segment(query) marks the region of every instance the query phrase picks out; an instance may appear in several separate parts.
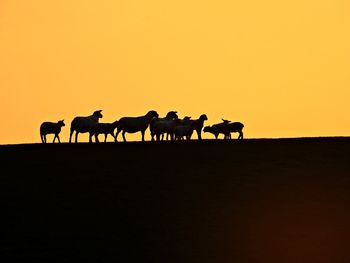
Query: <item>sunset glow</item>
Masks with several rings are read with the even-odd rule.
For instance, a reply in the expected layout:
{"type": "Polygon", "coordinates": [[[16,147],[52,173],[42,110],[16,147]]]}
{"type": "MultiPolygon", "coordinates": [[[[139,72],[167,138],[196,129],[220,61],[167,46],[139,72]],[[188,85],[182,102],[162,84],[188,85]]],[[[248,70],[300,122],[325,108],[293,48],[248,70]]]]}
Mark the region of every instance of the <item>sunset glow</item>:
{"type": "MultiPolygon", "coordinates": [[[[61,142],[68,142],[70,122],[76,116],[86,116],[97,110],[103,109],[103,122],[112,122],[124,116],[142,116],[149,110],[157,110],[161,117],[171,110],[177,110],[180,117],[189,116],[196,118],[204,112],[209,117],[205,125],[217,123],[223,118],[245,123],[245,138],[324,136],[348,136],[350,132],[350,109],[348,102],[350,95],[350,2],[343,0],[279,1],[275,0],[223,1],[171,1],[149,0],[116,1],[66,0],[57,1],[35,0],[30,1],[2,0],[0,4],[0,99],[1,115],[0,144],[40,142],[39,127],[41,122],[64,119],[66,124],[61,133],[61,142]]],[[[129,140],[140,140],[140,135],[128,135],[129,140]]],[[[82,135],[80,141],[87,141],[87,135],[82,135]]],[[[203,138],[214,138],[205,133],[203,138]]],[[[146,140],[150,138],[148,130],[146,140]]]]}

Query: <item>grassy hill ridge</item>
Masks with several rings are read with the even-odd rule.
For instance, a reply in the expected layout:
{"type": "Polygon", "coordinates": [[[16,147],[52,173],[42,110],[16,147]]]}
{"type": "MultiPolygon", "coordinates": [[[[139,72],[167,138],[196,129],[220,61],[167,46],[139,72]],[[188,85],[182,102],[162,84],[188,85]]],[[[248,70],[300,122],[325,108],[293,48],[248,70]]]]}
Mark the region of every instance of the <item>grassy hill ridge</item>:
{"type": "Polygon", "coordinates": [[[1,173],[0,186],[2,221],[0,232],[0,262],[34,261],[73,262],[80,260],[87,262],[132,262],[137,261],[152,262],[346,262],[349,258],[346,247],[349,237],[350,164],[348,154],[350,138],[345,137],[329,138],[263,139],[220,141],[211,140],[183,142],[142,142],[95,144],[82,143],[7,145],[0,146],[1,173]]]}

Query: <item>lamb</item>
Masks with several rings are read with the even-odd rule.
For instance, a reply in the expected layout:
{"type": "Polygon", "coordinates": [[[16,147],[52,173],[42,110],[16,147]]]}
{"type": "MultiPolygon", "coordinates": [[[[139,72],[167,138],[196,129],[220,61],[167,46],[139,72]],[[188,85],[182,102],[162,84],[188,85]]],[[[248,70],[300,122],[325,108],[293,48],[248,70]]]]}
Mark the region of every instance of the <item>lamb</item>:
{"type": "Polygon", "coordinates": [[[47,142],[46,137],[47,134],[55,134],[53,141],[53,144],[55,141],[57,137],[59,144],[60,142],[59,133],[61,132],[61,128],[65,126],[64,120],[61,120],[56,123],[52,122],[43,122],[40,126],[40,136],[43,144],[47,142]]]}
{"type": "Polygon", "coordinates": [[[102,110],[96,110],[92,115],[88,116],[79,116],[74,118],[71,123],[69,143],[71,143],[71,139],[74,132],[75,130],[75,141],[77,144],[78,140],[78,134],[81,133],[85,133],[89,132],[89,142],[92,142],[93,131],[92,130],[95,124],[99,122],[99,119],[103,117],[102,113],[102,110]]]}
{"type": "Polygon", "coordinates": [[[233,123],[228,123],[227,125],[228,139],[231,139],[231,133],[234,132],[238,132],[239,134],[238,139],[243,139],[243,131],[242,131],[244,127],[244,124],[240,122],[231,122],[233,123]]]}
{"type": "Polygon", "coordinates": [[[238,140],[239,139],[243,139],[243,134],[242,130],[244,126],[242,123],[238,122],[233,122],[223,119],[222,118],[223,122],[221,123],[215,124],[211,126],[206,126],[203,131],[212,133],[214,135],[217,140],[220,133],[221,134],[225,135],[223,139],[231,139],[231,133],[234,132],[238,132],[239,134],[238,140]]]}
{"type": "Polygon", "coordinates": [[[192,117],[186,117],[187,119],[185,120],[184,118],[183,123],[185,125],[189,125],[193,123],[194,127],[195,132],[196,131],[198,138],[198,140],[200,140],[202,139],[201,135],[202,129],[204,125],[204,121],[208,120],[207,115],[205,114],[201,114],[199,118],[194,120],[190,119],[192,117]]]}
{"type": "Polygon", "coordinates": [[[221,133],[222,134],[224,135],[224,139],[227,139],[229,135],[228,129],[228,125],[230,121],[222,119],[224,121],[221,123],[215,124],[211,126],[208,126],[204,127],[203,131],[206,132],[212,133],[215,137],[215,139],[218,139],[218,137],[221,133]]]}
{"type": "Polygon", "coordinates": [[[160,140],[160,136],[162,136],[162,141],[165,132],[167,135],[166,139],[168,140],[170,135],[170,139],[173,140],[174,136],[174,132],[175,124],[174,120],[178,120],[178,116],[176,111],[171,111],[167,113],[167,115],[163,118],[153,118],[150,123],[150,127],[151,135],[152,139],[150,140],[154,141],[154,137],[155,135],[158,141],[160,140]]]}
{"type": "Polygon", "coordinates": [[[174,132],[175,136],[175,140],[181,140],[185,137],[188,140],[190,140],[194,130],[197,128],[196,123],[193,122],[187,125],[179,125],[175,127],[174,132]]]}
{"type": "Polygon", "coordinates": [[[126,142],[125,133],[132,133],[141,132],[142,137],[142,141],[144,141],[144,136],[145,132],[149,125],[151,121],[154,117],[159,117],[158,113],[156,111],[152,110],[145,114],[147,115],[136,117],[122,117],[119,121],[117,125],[117,131],[115,137],[116,142],[117,138],[120,132],[122,132],[122,134],[124,142],[126,142]]]}
{"type": "Polygon", "coordinates": [[[116,138],[114,134],[114,130],[117,128],[118,122],[119,121],[116,121],[112,123],[97,123],[93,126],[92,131],[93,136],[95,136],[95,140],[97,144],[99,142],[98,135],[100,134],[104,134],[105,136],[104,142],[106,142],[108,136],[110,133],[116,142],[116,138]]]}

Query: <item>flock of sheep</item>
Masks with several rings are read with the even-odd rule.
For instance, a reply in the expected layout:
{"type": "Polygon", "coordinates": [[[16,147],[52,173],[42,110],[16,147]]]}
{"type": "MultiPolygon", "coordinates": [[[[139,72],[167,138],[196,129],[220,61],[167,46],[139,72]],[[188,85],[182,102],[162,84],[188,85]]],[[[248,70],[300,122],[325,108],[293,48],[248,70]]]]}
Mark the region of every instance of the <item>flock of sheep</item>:
{"type": "MultiPolygon", "coordinates": [[[[195,130],[200,141],[202,139],[201,132],[208,132],[214,135],[217,140],[220,134],[224,135],[223,139],[231,139],[231,133],[239,133],[238,139],[243,139],[243,129],[244,125],[240,122],[233,122],[223,119],[221,123],[216,124],[204,127],[204,121],[208,120],[207,116],[203,113],[197,120],[187,116],[182,119],[179,118],[176,111],[169,111],[165,117],[160,118],[158,113],[152,109],[143,116],[131,117],[123,117],[116,121],[111,123],[102,123],[98,120],[103,117],[101,109],[88,116],[78,116],[73,119],[71,123],[69,141],[71,144],[73,135],[75,131],[75,142],[78,142],[78,133],[89,133],[89,142],[92,142],[92,138],[95,137],[95,143],[99,142],[98,135],[105,134],[104,142],[106,142],[108,135],[112,136],[116,143],[119,133],[122,133],[123,140],[126,142],[125,134],[141,132],[143,142],[144,141],[145,131],[149,128],[152,140],[163,141],[165,134],[167,140],[181,140],[185,139],[190,140],[195,130]]],[[[59,136],[61,129],[65,124],[63,120],[56,122],[43,122],[40,127],[40,134],[42,143],[47,143],[46,134],[54,134],[53,143],[56,139],[60,142],[59,136]]]]}

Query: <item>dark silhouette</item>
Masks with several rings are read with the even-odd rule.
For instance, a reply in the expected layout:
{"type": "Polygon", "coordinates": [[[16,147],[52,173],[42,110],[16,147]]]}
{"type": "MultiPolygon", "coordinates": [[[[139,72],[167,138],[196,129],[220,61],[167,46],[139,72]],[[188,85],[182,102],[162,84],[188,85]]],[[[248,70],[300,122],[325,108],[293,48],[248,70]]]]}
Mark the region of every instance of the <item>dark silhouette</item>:
{"type": "Polygon", "coordinates": [[[60,142],[59,133],[61,132],[61,128],[65,126],[64,120],[61,120],[56,123],[52,122],[43,122],[40,127],[40,134],[42,142],[42,143],[46,143],[47,142],[46,137],[47,134],[53,134],[55,135],[53,140],[53,144],[55,141],[57,137],[59,144],[60,142]]]}
{"type": "Polygon", "coordinates": [[[156,111],[152,110],[147,113],[147,114],[143,116],[133,117],[122,117],[118,122],[117,127],[117,131],[115,137],[116,142],[120,132],[122,132],[122,134],[124,142],[126,142],[125,132],[126,133],[134,133],[141,132],[142,136],[142,141],[144,141],[144,136],[145,132],[149,125],[151,121],[154,117],[159,117],[158,113],[156,111]]]}
{"type": "Polygon", "coordinates": [[[221,120],[224,122],[216,124],[215,124],[211,126],[206,126],[203,131],[206,132],[212,133],[215,137],[217,139],[220,134],[223,134],[224,136],[223,140],[224,139],[231,139],[231,133],[234,132],[238,132],[239,134],[238,140],[239,139],[243,139],[243,132],[242,130],[244,126],[243,124],[239,122],[235,122],[231,123],[231,121],[223,119],[221,120]]]}
{"type": "Polygon", "coordinates": [[[181,124],[175,127],[174,132],[176,141],[177,140],[182,140],[185,138],[186,140],[190,140],[194,130],[196,128],[196,124],[197,123],[193,122],[186,125],[181,125],[181,124]]]}
{"type": "Polygon", "coordinates": [[[234,123],[229,123],[227,124],[228,138],[226,139],[231,139],[231,133],[234,132],[234,133],[238,132],[239,134],[238,139],[243,139],[243,132],[244,124],[240,122],[232,122],[234,123]]]}
{"type": "Polygon", "coordinates": [[[182,123],[184,125],[194,125],[194,130],[196,131],[198,138],[198,140],[200,140],[202,139],[201,134],[204,124],[204,121],[208,120],[208,118],[206,114],[203,114],[197,119],[192,120],[191,117],[186,116],[183,120],[182,123]]]}
{"type": "Polygon", "coordinates": [[[151,140],[154,141],[154,137],[156,134],[157,141],[162,140],[163,140],[164,136],[164,132],[165,133],[167,134],[166,139],[167,140],[170,138],[172,141],[174,138],[174,130],[175,124],[173,120],[179,119],[176,111],[169,111],[164,118],[155,117],[151,120],[150,124],[151,140]]]}
{"type": "Polygon", "coordinates": [[[103,134],[105,135],[104,142],[108,141],[107,140],[108,135],[111,135],[114,139],[116,142],[116,138],[114,134],[114,130],[115,130],[118,124],[118,121],[116,121],[112,123],[96,123],[92,128],[92,133],[94,137],[95,135],[95,142],[98,143],[99,141],[98,136],[99,134],[103,134]]]}
{"type": "Polygon", "coordinates": [[[99,119],[103,117],[102,113],[101,115],[102,110],[96,110],[92,115],[88,116],[83,116],[85,117],[79,116],[74,118],[71,123],[69,143],[71,143],[71,138],[73,134],[74,130],[75,132],[75,141],[77,144],[78,140],[78,134],[81,133],[85,133],[89,132],[89,142],[92,142],[93,131],[92,130],[95,124],[99,122],[99,119]]]}

